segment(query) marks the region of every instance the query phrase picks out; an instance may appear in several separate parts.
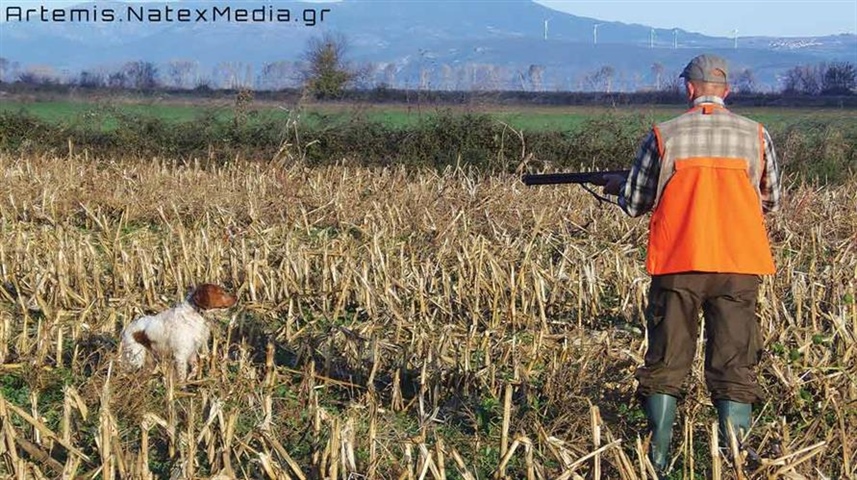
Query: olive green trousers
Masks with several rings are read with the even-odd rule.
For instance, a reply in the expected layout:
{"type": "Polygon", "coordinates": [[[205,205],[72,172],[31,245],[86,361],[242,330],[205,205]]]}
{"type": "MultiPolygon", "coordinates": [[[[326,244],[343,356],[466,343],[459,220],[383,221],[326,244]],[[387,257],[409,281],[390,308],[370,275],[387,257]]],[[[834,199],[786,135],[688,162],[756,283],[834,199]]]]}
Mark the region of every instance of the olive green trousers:
{"type": "Polygon", "coordinates": [[[755,372],[763,348],[760,329],[755,314],[760,277],[753,275],[694,272],[653,276],[649,294],[649,302],[646,314],[647,320],[648,346],[644,365],[638,369],[636,376],[639,382],[638,394],[643,397],[655,394],[665,394],[677,397],[682,397],[682,386],[692,367],[699,331],[699,313],[701,308],[705,321],[705,380],[712,400],[729,400],[742,403],[756,403],[762,399],[762,392],[758,385],[755,372]]]}

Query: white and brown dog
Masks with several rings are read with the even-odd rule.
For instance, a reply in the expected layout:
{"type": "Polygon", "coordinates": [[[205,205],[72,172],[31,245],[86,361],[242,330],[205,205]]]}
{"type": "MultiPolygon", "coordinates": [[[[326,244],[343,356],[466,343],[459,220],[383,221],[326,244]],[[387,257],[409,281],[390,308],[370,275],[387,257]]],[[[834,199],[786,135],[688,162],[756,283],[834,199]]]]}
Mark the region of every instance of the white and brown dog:
{"type": "Polygon", "coordinates": [[[236,304],[237,298],[218,285],[210,284],[202,284],[192,291],[184,301],[167,310],[155,315],[141,317],[131,322],[123,331],[121,346],[123,360],[132,367],[139,368],[144,365],[148,354],[162,361],[174,361],[177,378],[182,383],[188,378],[188,367],[192,376],[196,373],[198,366],[198,351],[207,346],[210,336],[210,329],[203,315],[206,310],[228,308],[236,304]]]}

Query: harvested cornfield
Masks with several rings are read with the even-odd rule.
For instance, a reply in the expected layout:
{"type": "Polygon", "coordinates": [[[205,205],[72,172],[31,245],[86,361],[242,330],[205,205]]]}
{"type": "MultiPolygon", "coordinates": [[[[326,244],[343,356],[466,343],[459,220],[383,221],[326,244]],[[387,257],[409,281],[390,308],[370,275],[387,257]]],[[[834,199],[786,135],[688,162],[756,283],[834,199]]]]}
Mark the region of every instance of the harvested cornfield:
{"type": "MultiPolygon", "coordinates": [[[[64,157],[2,154],[0,158],[0,276],[0,476],[14,478],[440,478],[652,479],[645,457],[644,418],[634,399],[634,373],[646,348],[643,313],[648,280],[643,264],[647,224],[568,186],[530,188],[508,174],[490,176],[460,169],[440,171],[339,166],[307,167],[286,157],[271,164],[247,161],[210,167],[160,159],[64,157]],[[214,337],[200,376],[186,386],[171,383],[161,367],[129,372],[116,351],[121,328],[136,317],[180,302],[191,284],[220,282],[239,294],[239,306],[217,315],[214,337]]],[[[734,463],[710,448],[716,418],[701,379],[701,350],[676,424],[672,478],[855,478],[857,467],[857,180],[839,186],[813,187],[789,183],[785,205],[769,222],[779,273],[763,282],[759,313],[767,347],[759,373],[769,401],[756,407],[747,450],[734,463]]]]}

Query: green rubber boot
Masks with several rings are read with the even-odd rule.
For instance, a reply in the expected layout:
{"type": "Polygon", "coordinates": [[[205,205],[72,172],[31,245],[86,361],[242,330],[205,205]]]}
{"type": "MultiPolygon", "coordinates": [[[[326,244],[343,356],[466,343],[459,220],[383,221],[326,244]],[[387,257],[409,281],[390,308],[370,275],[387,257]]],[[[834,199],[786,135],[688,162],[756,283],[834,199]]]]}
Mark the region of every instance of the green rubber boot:
{"type": "Polygon", "coordinates": [[[645,398],[643,403],[648,422],[651,435],[649,457],[658,474],[662,475],[666,469],[669,458],[669,449],[672,436],[672,429],[675,418],[677,401],[675,397],[664,394],[655,394],[645,398]]]}
{"type": "Polygon", "coordinates": [[[739,441],[749,430],[751,420],[752,406],[751,404],[740,403],[728,400],[719,400],[714,403],[718,412],[719,424],[720,447],[729,449],[730,442],[729,431],[727,425],[731,424],[733,430],[739,441]]]}

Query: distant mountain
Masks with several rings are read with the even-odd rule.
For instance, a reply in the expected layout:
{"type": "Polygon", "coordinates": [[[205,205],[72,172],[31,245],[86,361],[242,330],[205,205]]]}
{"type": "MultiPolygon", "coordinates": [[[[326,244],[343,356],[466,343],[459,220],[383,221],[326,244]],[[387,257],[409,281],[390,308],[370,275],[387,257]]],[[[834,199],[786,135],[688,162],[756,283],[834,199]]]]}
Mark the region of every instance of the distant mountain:
{"type": "Polygon", "coordinates": [[[43,12],[31,12],[30,22],[18,21],[26,12],[17,13],[5,7],[6,22],[0,24],[0,56],[17,63],[19,70],[36,68],[75,77],[82,70],[110,72],[129,61],[143,60],[158,64],[162,76],[169,77],[168,63],[183,60],[194,62],[192,83],[205,79],[215,82],[254,82],[258,86],[279,86],[292,76],[310,37],[333,31],[347,39],[349,58],[358,64],[371,64],[369,84],[386,83],[396,87],[431,88],[596,89],[635,90],[670,81],[690,57],[703,51],[721,54],[730,60],[734,72],[749,70],[758,87],[777,88],[777,78],[792,66],[830,61],[857,62],[857,35],[843,35],[803,38],[744,37],[736,39],[707,36],[678,29],[655,29],[642,25],[603,21],[555,11],[529,0],[477,1],[392,1],[350,0],[334,3],[224,1],[215,3],[198,1],[131,3],[110,1],[86,3],[57,12],[49,11],[45,22],[40,19],[43,12]],[[288,8],[288,22],[281,14],[288,8]]]}

